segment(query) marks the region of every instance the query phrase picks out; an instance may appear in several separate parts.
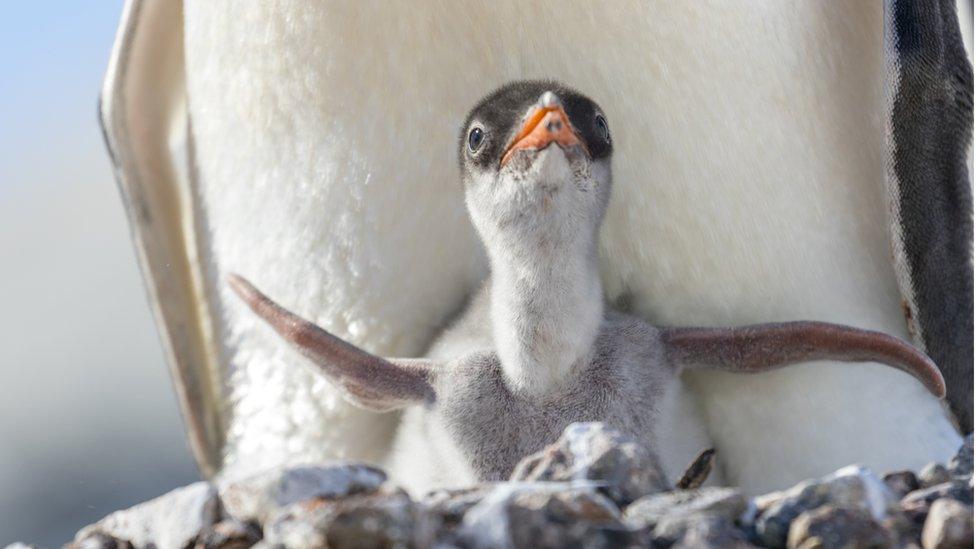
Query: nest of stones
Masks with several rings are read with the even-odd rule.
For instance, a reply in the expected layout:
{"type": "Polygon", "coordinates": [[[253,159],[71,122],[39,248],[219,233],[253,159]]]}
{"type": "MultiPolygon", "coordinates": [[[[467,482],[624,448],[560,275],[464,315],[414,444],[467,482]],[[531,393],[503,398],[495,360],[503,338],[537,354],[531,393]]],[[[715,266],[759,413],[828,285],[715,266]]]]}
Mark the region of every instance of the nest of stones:
{"type": "Polygon", "coordinates": [[[879,476],[864,467],[850,466],[822,478],[805,481],[789,489],[750,498],[733,488],[695,487],[707,473],[709,454],[702,456],[676,488],[670,486],[656,466],[634,441],[597,423],[570,425],[559,441],[521,462],[509,481],[484,484],[461,490],[439,490],[416,500],[390,482],[382,470],[365,464],[339,463],[285,468],[234,481],[196,483],[132,508],[114,513],[79,532],[71,546],[79,548],[166,547],[236,548],[241,547],[639,547],[973,547],[973,439],[972,434],[948,464],[931,464],[919,472],[901,471],[879,476]]]}

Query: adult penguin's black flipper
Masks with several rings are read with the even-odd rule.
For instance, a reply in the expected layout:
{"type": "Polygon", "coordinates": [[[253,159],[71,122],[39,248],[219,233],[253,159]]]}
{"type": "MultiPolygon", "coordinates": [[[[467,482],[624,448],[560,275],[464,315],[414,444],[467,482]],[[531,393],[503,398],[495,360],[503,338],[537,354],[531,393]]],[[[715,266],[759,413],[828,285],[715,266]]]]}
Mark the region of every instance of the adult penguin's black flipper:
{"type": "Polygon", "coordinates": [[[940,367],[947,383],[948,401],[964,433],[973,429],[973,274],[972,253],[973,231],[971,182],[966,164],[972,136],[973,112],[973,71],[965,51],[954,1],[889,0],[885,5],[886,60],[886,180],[896,269],[910,331],[918,344],[940,367]]]}

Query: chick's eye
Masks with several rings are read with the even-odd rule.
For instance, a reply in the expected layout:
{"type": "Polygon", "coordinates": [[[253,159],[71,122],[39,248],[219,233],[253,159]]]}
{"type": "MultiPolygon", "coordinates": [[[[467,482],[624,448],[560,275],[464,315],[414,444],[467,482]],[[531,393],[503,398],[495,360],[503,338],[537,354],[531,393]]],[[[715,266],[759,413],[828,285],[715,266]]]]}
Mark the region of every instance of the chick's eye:
{"type": "Polygon", "coordinates": [[[601,115],[597,115],[596,122],[597,128],[601,135],[606,141],[610,142],[610,133],[608,125],[606,119],[601,115]]]}
{"type": "Polygon", "coordinates": [[[471,129],[468,136],[468,142],[469,150],[473,152],[477,151],[482,144],[484,140],[484,132],[480,127],[476,127],[471,129]]]}

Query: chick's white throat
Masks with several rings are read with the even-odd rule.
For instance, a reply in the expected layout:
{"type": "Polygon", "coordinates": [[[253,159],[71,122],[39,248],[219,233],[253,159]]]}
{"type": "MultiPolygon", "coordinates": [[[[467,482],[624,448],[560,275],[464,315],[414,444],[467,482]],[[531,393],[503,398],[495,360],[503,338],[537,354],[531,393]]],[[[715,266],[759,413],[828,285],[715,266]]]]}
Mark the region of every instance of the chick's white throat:
{"type": "Polygon", "coordinates": [[[550,146],[540,151],[523,151],[498,173],[494,184],[480,185],[469,191],[468,208],[489,255],[491,270],[491,310],[492,334],[506,380],[513,391],[537,395],[557,391],[571,379],[576,368],[588,360],[603,317],[603,292],[598,269],[597,238],[609,190],[610,176],[608,161],[590,162],[579,150],[564,152],[559,146],[550,146]],[[518,170],[522,157],[534,160],[523,170],[518,170]]]}

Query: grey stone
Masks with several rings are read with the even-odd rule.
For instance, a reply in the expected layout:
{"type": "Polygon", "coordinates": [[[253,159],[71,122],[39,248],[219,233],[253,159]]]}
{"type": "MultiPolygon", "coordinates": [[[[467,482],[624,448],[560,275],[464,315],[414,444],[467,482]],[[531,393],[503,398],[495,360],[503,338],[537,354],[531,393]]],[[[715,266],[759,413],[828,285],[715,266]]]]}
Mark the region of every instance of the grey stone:
{"type": "Polygon", "coordinates": [[[889,527],[903,538],[912,538],[918,541],[921,537],[923,528],[930,513],[931,506],[939,499],[950,499],[971,506],[973,502],[973,490],[972,479],[955,478],[949,482],[924,489],[917,490],[906,495],[900,502],[900,510],[904,518],[889,527]]]}
{"type": "Polygon", "coordinates": [[[650,529],[655,527],[658,522],[668,518],[673,519],[702,514],[720,516],[735,522],[747,509],[748,504],[746,499],[738,489],[709,487],[695,490],[682,490],[646,496],[636,501],[626,508],[623,521],[630,527],[636,529],[650,529]]]}
{"type": "Polygon", "coordinates": [[[920,548],[919,541],[925,517],[924,514],[920,516],[900,509],[893,509],[885,519],[881,523],[882,527],[888,532],[892,543],[895,547],[904,548],[920,548]]]}
{"type": "Polygon", "coordinates": [[[919,481],[922,488],[927,488],[947,482],[951,479],[951,475],[946,467],[939,463],[929,463],[921,470],[918,476],[919,481]]]}
{"type": "Polygon", "coordinates": [[[492,484],[487,484],[474,487],[457,489],[440,489],[427,493],[420,502],[432,512],[442,515],[451,521],[459,523],[467,511],[479,502],[498,485],[492,484]]]}
{"type": "Polygon", "coordinates": [[[418,511],[409,496],[401,490],[385,486],[379,490],[369,494],[350,495],[336,499],[317,498],[304,500],[290,505],[282,510],[266,524],[264,542],[272,546],[282,546],[292,548],[336,547],[374,548],[421,546],[426,545],[420,538],[421,531],[418,527],[418,511]]]}
{"type": "Polygon", "coordinates": [[[454,542],[456,535],[456,530],[461,524],[466,513],[494,489],[494,485],[483,485],[472,488],[436,490],[427,494],[420,503],[426,510],[432,522],[431,527],[435,531],[434,536],[437,541],[448,542],[454,542]]]}
{"type": "Polygon", "coordinates": [[[651,539],[656,546],[670,546],[676,549],[695,549],[705,547],[716,549],[745,549],[755,547],[747,538],[744,532],[735,525],[733,521],[726,517],[712,514],[688,515],[675,519],[670,518],[658,524],[653,533],[651,539]]]}
{"type": "Polygon", "coordinates": [[[26,544],[22,542],[15,542],[7,545],[4,549],[35,549],[37,546],[26,544]]]}
{"type": "Polygon", "coordinates": [[[625,505],[644,495],[668,489],[669,485],[656,460],[642,447],[632,439],[599,423],[573,423],[566,428],[559,440],[541,451],[522,460],[516,467],[511,477],[512,481],[594,481],[599,483],[600,491],[619,505],[625,505]]]}
{"type": "Polygon", "coordinates": [[[899,497],[903,497],[909,493],[920,488],[919,481],[914,472],[906,470],[888,473],[881,478],[887,486],[899,497]]]}
{"type": "Polygon", "coordinates": [[[132,544],[127,541],[118,539],[108,535],[100,533],[95,533],[86,537],[82,540],[73,542],[64,546],[68,549],[132,549],[132,544]]]}
{"type": "Polygon", "coordinates": [[[924,549],[948,549],[973,547],[974,534],[973,515],[973,507],[948,498],[941,498],[932,503],[931,507],[922,532],[922,545],[924,549]]]}
{"type": "Polygon", "coordinates": [[[329,465],[289,467],[275,469],[240,479],[225,481],[218,487],[227,515],[241,521],[256,521],[263,524],[282,509],[294,503],[318,498],[335,499],[351,495],[366,494],[376,491],[386,480],[386,474],[379,469],[368,465],[356,463],[338,463],[329,465]]]}
{"type": "Polygon", "coordinates": [[[829,504],[837,507],[866,510],[876,521],[883,521],[897,502],[895,494],[868,469],[851,465],[820,479],[803,482],[786,491],[760,497],[753,500],[759,514],[755,522],[756,533],[764,545],[780,548],[786,544],[791,522],[802,513],[829,504]]]}
{"type": "Polygon", "coordinates": [[[611,500],[589,487],[571,487],[564,483],[509,483],[497,487],[466,514],[460,529],[460,540],[467,547],[586,547],[591,548],[628,546],[635,543],[636,534],[628,530],[620,520],[619,511],[611,500]]]}
{"type": "Polygon", "coordinates": [[[183,547],[193,543],[204,530],[216,523],[220,515],[220,502],[215,488],[207,482],[199,482],[172,491],[159,497],[131,508],[113,513],[94,524],[83,528],[75,537],[75,547],[121,547],[125,541],[136,547],[183,547]]]}
{"type": "Polygon", "coordinates": [[[950,498],[968,505],[973,505],[973,481],[971,477],[969,480],[959,479],[953,479],[948,482],[927,488],[914,491],[905,496],[901,501],[901,506],[906,509],[927,509],[936,500],[942,498],[950,498]]]}
{"type": "Polygon", "coordinates": [[[974,468],[974,444],[973,433],[970,433],[964,440],[964,442],[957,454],[950,459],[948,466],[950,473],[954,476],[972,476],[974,468]]]}
{"type": "Polygon", "coordinates": [[[892,539],[881,525],[866,510],[841,508],[827,505],[802,513],[791,523],[787,544],[788,549],[841,548],[847,549],[868,548],[881,548],[891,546],[892,539]]]}
{"type": "Polygon", "coordinates": [[[243,549],[250,548],[263,538],[260,526],[250,522],[244,522],[233,519],[227,519],[216,524],[204,531],[200,536],[194,549],[243,549]]]}

